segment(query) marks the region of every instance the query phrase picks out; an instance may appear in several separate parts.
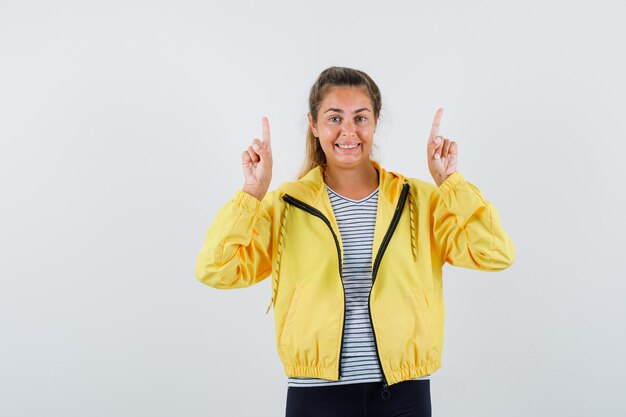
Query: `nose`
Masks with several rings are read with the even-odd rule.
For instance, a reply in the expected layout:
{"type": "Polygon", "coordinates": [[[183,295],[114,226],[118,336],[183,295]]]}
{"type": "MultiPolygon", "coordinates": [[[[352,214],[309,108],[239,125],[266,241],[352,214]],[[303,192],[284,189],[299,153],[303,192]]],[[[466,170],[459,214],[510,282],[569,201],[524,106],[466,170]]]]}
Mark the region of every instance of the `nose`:
{"type": "Polygon", "coordinates": [[[353,121],[346,121],[342,126],[342,136],[352,137],[355,136],[356,127],[353,121]]]}

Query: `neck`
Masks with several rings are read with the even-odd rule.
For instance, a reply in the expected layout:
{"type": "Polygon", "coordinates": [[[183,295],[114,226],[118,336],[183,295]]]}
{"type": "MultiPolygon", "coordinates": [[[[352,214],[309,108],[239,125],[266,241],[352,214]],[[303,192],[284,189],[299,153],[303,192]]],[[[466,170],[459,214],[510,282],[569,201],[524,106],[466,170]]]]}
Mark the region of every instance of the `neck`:
{"type": "Polygon", "coordinates": [[[325,183],[334,190],[341,190],[350,189],[352,190],[366,188],[376,188],[379,183],[378,172],[368,159],[367,163],[355,167],[345,168],[334,166],[327,166],[324,178],[325,183]]]}

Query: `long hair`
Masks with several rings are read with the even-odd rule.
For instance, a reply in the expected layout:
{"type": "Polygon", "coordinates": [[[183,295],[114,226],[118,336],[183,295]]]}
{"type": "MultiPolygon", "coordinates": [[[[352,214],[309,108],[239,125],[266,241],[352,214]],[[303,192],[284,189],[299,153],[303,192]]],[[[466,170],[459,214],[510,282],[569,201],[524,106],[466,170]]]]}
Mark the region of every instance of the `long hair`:
{"type": "MultiPolygon", "coordinates": [[[[363,71],[351,68],[331,66],[321,72],[317,79],[311,88],[309,96],[309,110],[314,121],[317,122],[318,114],[320,106],[327,92],[331,87],[340,86],[350,86],[361,87],[369,97],[372,103],[375,119],[378,122],[382,104],[382,100],[380,90],[374,81],[363,71]]],[[[306,145],[304,162],[297,176],[297,180],[301,178],[312,169],[318,166],[325,172],[327,163],[325,155],[317,137],[315,137],[309,124],[306,136],[306,145]]],[[[372,158],[372,152],[370,149],[370,158],[372,158]]]]}

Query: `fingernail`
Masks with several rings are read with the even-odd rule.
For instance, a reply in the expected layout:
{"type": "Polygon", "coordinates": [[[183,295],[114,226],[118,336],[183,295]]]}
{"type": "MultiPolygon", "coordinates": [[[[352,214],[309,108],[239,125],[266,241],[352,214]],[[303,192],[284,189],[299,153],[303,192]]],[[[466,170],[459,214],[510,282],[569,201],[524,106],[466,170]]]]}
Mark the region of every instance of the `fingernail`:
{"type": "Polygon", "coordinates": [[[435,142],[437,144],[439,144],[441,142],[441,138],[440,137],[436,137],[435,142]]]}
{"type": "Polygon", "coordinates": [[[253,149],[257,151],[259,150],[259,145],[255,143],[254,145],[253,143],[253,149]]]}
{"type": "Polygon", "coordinates": [[[440,157],[439,153],[435,153],[434,158],[436,159],[440,159],[440,157]]]}

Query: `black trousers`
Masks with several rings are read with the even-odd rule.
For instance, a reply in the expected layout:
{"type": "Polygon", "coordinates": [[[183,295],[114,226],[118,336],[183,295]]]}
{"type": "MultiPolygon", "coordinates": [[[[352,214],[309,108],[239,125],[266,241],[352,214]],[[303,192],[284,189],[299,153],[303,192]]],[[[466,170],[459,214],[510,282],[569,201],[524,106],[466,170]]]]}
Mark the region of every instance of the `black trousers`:
{"type": "Polygon", "coordinates": [[[430,379],[423,380],[410,380],[391,385],[387,388],[388,392],[384,392],[382,382],[373,382],[326,386],[308,387],[288,387],[286,406],[286,417],[431,417],[430,379]]]}

